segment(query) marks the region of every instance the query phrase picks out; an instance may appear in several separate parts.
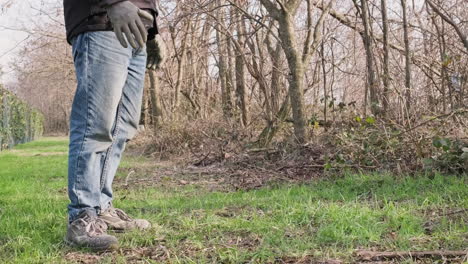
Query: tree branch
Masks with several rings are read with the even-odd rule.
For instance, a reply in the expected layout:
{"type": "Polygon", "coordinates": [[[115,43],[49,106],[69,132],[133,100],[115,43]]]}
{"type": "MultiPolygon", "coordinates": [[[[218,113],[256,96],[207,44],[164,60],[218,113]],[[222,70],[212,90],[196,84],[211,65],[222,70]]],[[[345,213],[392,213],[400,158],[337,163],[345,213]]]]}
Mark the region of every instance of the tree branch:
{"type": "MultiPolygon", "coordinates": [[[[354,30],[358,33],[362,35],[365,31],[357,26],[344,15],[330,8],[329,14],[334,18],[347,27],[354,30]]],[[[416,65],[423,66],[431,71],[438,76],[442,76],[440,72],[424,61],[426,59],[431,60],[423,56],[412,56],[413,63],[416,65]]],[[[389,43],[389,47],[401,53],[404,53],[405,49],[402,47],[395,44],[389,43]]],[[[383,38],[375,35],[372,37],[377,41],[383,43],[383,38]]],[[[326,9],[322,4],[314,3],[315,6],[322,10],[326,9]]]]}
{"type": "MultiPolygon", "coordinates": [[[[308,32],[307,39],[305,43],[303,57],[302,56],[302,61],[307,65],[309,61],[313,54],[316,50],[323,37],[320,29],[322,28],[325,18],[328,14],[330,11],[332,6],[333,0],[331,0],[324,10],[322,10],[322,13],[319,19],[314,28],[313,38],[310,37],[311,31],[312,31],[311,24],[308,32]]],[[[308,19],[308,24],[309,22],[309,16],[313,16],[309,12],[308,19]]],[[[311,1],[308,1],[308,5],[309,3],[311,1]]],[[[311,22],[311,17],[310,19],[310,24],[311,22]]],[[[310,9],[309,11],[311,11],[311,6],[310,9]]]]}
{"type": "Polygon", "coordinates": [[[265,7],[273,18],[277,20],[280,16],[280,14],[281,10],[277,8],[275,4],[269,0],[260,0],[261,4],[265,7]]]}
{"type": "Polygon", "coordinates": [[[431,8],[445,21],[453,27],[460,38],[466,49],[468,52],[468,40],[461,30],[453,20],[446,15],[430,0],[426,0],[426,1],[431,8]]]}

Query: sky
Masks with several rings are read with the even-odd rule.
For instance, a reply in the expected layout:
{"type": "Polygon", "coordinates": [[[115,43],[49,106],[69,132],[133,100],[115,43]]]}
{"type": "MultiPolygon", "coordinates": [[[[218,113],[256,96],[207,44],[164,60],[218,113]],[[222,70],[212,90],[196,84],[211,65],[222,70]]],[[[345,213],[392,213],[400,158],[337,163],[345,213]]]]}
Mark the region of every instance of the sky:
{"type": "Polygon", "coordinates": [[[0,0],[0,67],[2,68],[3,74],[0,78],[0,83],[6,83],[13,80],[13,75],[10,66],[13,59],[18,55],[17,53],[23,42],[28,38],[29,34],[20,30],[23,28],[28,28],[35,22],[42,19],[37,10],[44,6],[45,2],[50,2],[50,0],[0,0]]]}

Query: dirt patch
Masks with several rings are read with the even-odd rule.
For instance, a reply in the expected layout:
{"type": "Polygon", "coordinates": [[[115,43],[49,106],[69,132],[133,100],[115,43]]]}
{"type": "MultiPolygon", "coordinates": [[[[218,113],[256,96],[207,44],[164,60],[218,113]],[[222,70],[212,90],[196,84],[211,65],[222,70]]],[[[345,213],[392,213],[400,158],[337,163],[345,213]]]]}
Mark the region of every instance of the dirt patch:
{"type": "Polygon", "coordinates": [[[120,259],[124,259],[126,263],[142,263],[143,260],[151,260],[161,262],[167,261],[171,256],[168,250],[163,246],[161,245],[154,247],[135,248],[129,249],[120,249],[114,252],[106,252],[97,254],[76,252],[71,252],[66,254],[65,257],[66,260],[74,263],[86,264],[90,264],[101,263],[105,260],[110,260],[111,263],[116,263],[120,259]]]}
{"type": "Polygon", "coordinates": [[[176,248],[167,248],[162,240],[160,245],[151,247],[129,248],[125,248],[112,252],[97,253],[71,252],[67,253],[64,257],[69,262],[84,264],[95,264],[104,262],[117,263],[120,261],[127,263],[147,263],[147,261],[154,261],[157,263],[168,263],[177,256],[179,258],[183,257],[196,258],[203,255],[208,258],[216,259],[218,257],[216,250],[223,248],[230,248],[235,247],[251,251],[255,250],[262,240],[257,235],[247,232],[234,232],[224,234],[221,243],[208,245],[202,248],[197,244],[192,243],[191,241],[181,240],[176,248]]]}
{"type": "Polygon", "coordinates": [[[468,251],[448,251],[444,250],[426,251],[382,251],[362,250],[358,250],[354,253],[354,257],[361,263],[373,263],[381,261],[393,261],[389,263],[400,263],[404,261],[412,260],[415,263],[433,263],[440,260],[444,263],[462,263],[466,257],[468,251]]]}
{"type": "Polygon", "coordinates": [[[298,257],[291,256],[287,256],[279,258],[278,258],[272,263],[275,264],[339,264],[346,263],[339,260],[319,260],[315,257],[313,256],[308,255],[304,256],[298,257]]]}
{"type": "Polygon", "coordinates": [[[257,247],[261,245],[262,239],[259,235],[248,231],[242,230],[231,232],[226,232],[222,234],[222,238],[221,245],[222,246],[229,248],[235,247],[236,248],[250,251],[254,251],[257,247]]]}
{"type": "MultiPolygon", "coordinates": [[[[311,256],[296,257],[286,256],[287,257],[277,258],[273,264],[342,264],[346,263],[363,264],[397,264],[404,263],[427,264],[431,264],[438,263],[433,259],[403,259],[393,260],[371,261],[362,261],[356,260],[344,261],[335,259],[327,260],[320,260],[315,257],[311,256]]],[[[448,263],[459,264],[464,263],[461,258],[453,258],[451,259],[442,259],[440,263],[448,263]]]]}
{"type": "Polygon", "coordinates": [[[68,152],[46,152],[36,153],[24,152],[26,151],[11,149],[13,150],[9,150],[9,152],[15,155],[20,156],[28,157],[39,156],[53,156],[68,155],[68,152]]]}
{"type": "Polygon", "coordinates": [[[72,252],[68,253],[64,256],[65,261],[66,260],[74,263],[87,264],[91,264],[98,263],[101,259],[102,258],[101,256],[88,253],[72,252]]]}
{"type": "Polygon", "coordinates": [[[189,185],[195,185],[210,191],[232,191],[257,189],[273,183],[297,183],[308,182],[314,178],[321,178],[324,174],[325,159],[324,148],[315,146],[305,146],[292,153],[288,153],[272,149],[252,150],[246,153],[231,155],[225,153],[222,157],[215,154],[210,154],[196,159],[172,162],[163,162],[145,163],[145,166],[135,166],[135,168],[124,168],[120,170],[127,176],[115,179],[114,187],[126,189],[144,186],[154,186],[173,187],[189,185]]]}
{"type": "Polygon", "coordinates": [[[423,226],[426,234],[428,235],[432,234],[434,230],[437,226],[441,224],[441,223],[444,218],[450,221],[461,221],[466,224],[468,224],[468,209],[464,208],[437,208],[423,211],[424,218],[427,219],[423,226]]]}
{"type": "Polygon", "coordinates": [[[262,209],[256,208],[249,206],[239,206],[237,207],[233,206],[229,206],[216,211],[215,214],[220,217],[229,218],[244,216],[248,218],[245,220],[249,220],[254,216],[263,216],[266,214],[265,213],[262,209]]]}
{"type": "Polygon", "coordinates": [[[224,177],[225,183],[231,186],[236,190],[243,189],[256,189],[273,182],[293,182],[295,183],[308,181],[314,178],[323,175],[325,163],[325,151],[323,147],[309,145],[304,146],[293,152],[288,152],[275,149],[261,149],[251,150],[245,153],[234,155],[225,155],[219,163],[220,157],[204,158],[193,163],[191,167],[210,169],[211,174],[217,174],[216,170],[226,169],[223,173],[228,177],[224,177]],[[204,165],[209,164],[209,166],[204,165]]]}

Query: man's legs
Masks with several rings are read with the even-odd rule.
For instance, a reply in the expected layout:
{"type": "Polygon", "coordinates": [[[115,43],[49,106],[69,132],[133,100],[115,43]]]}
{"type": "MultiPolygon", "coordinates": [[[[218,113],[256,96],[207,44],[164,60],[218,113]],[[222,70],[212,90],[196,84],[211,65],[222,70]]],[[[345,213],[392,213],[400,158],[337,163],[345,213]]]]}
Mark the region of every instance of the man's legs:
{"type": "Polygon", "coordinates": [[[126,142],[134,137],[137,131],[140,119],[143,93],[144,82],[146,67],[146,51],[134,52],[128,68],[128,75],[126,83],[123,89],[122,97],[118,107],[114,133],[114,139],[112,145],[108,150],[103,165],[103,170],[101,180],[102,191],[101,194],[101,209],[104,210],[108,208],[113,198],[112,189],[112,184],[120,162],[122,154],[125,148],[126,142]]]}
{"type": "Polygon", "coordinates": [[[75,220],[81,212],[85,210],[95,214],[108,205],[112,197],[110,186],[119,163],[125,140],[135,134],[139,115],[133,114],[140,104],[145,70],[143,61],[147,60],[145,51],[136,51],[131,48],[122,48],[113,32],[89,32],[77,36],[73,42],[73,53],[78,83],[77,89],[72,108],[71,121],[68,185],[69,197],[71,202],[68,207],[69,211],[69,221],[75,220]],[[103,200],[103,191],[106,195],[103,200]],[[131,117],[126,113],[132,113],[131,117]]]}

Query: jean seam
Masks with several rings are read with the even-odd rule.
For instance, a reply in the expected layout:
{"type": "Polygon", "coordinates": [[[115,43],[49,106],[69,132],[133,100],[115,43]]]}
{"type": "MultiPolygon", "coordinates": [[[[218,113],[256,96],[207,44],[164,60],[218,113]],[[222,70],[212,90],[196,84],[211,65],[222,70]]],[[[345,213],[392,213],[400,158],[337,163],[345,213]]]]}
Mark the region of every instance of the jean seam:
{"type": "Polygon", "coordinates": [[[77,157],[75,172],[75,183],[73,187],[73,192],[74,190],[76,197],[77,195],[78,204],[81,204],[81,200],[80,197],[77,192],[76,186],[79,184],[77,174],[80,172],[79,167],[80,162],[80,158],[82,155],[85,143],[87,139],[87,135],[89,131],[89,111],[90,113],[89,104],[89,88],[90,84],[89,77],[89,55],[90,48],[89,33],[86,33],[82,36],[85,38],[86,54],[85,58],[85,62],[84,64],[86,68],[85,70],[86,74],[85,79],[86,79],[86,83],[85,87],[86,87],[85,93],[86,99],[86,120],[85,131],[83,135],[82,143],[79,151],[77,157]]]}
{"type": "MultiPolygon", "coordinates": [[[[117,112],[116,116],[115,127],[112,137],[112,141],[111,145],[107,151],[104,163],[101,180],[100,185],[101,195],[104,188],[104,185],[107,179],[108,173],[109,160],[115,145],[117,142],[116,138],[119,136],[120,128],[120,123],[122,108],[122,99],[120,99],[118,106],[117,112]]],[[[101,209],[105,206],[100,201],[100,205],[101,209]]]]}

